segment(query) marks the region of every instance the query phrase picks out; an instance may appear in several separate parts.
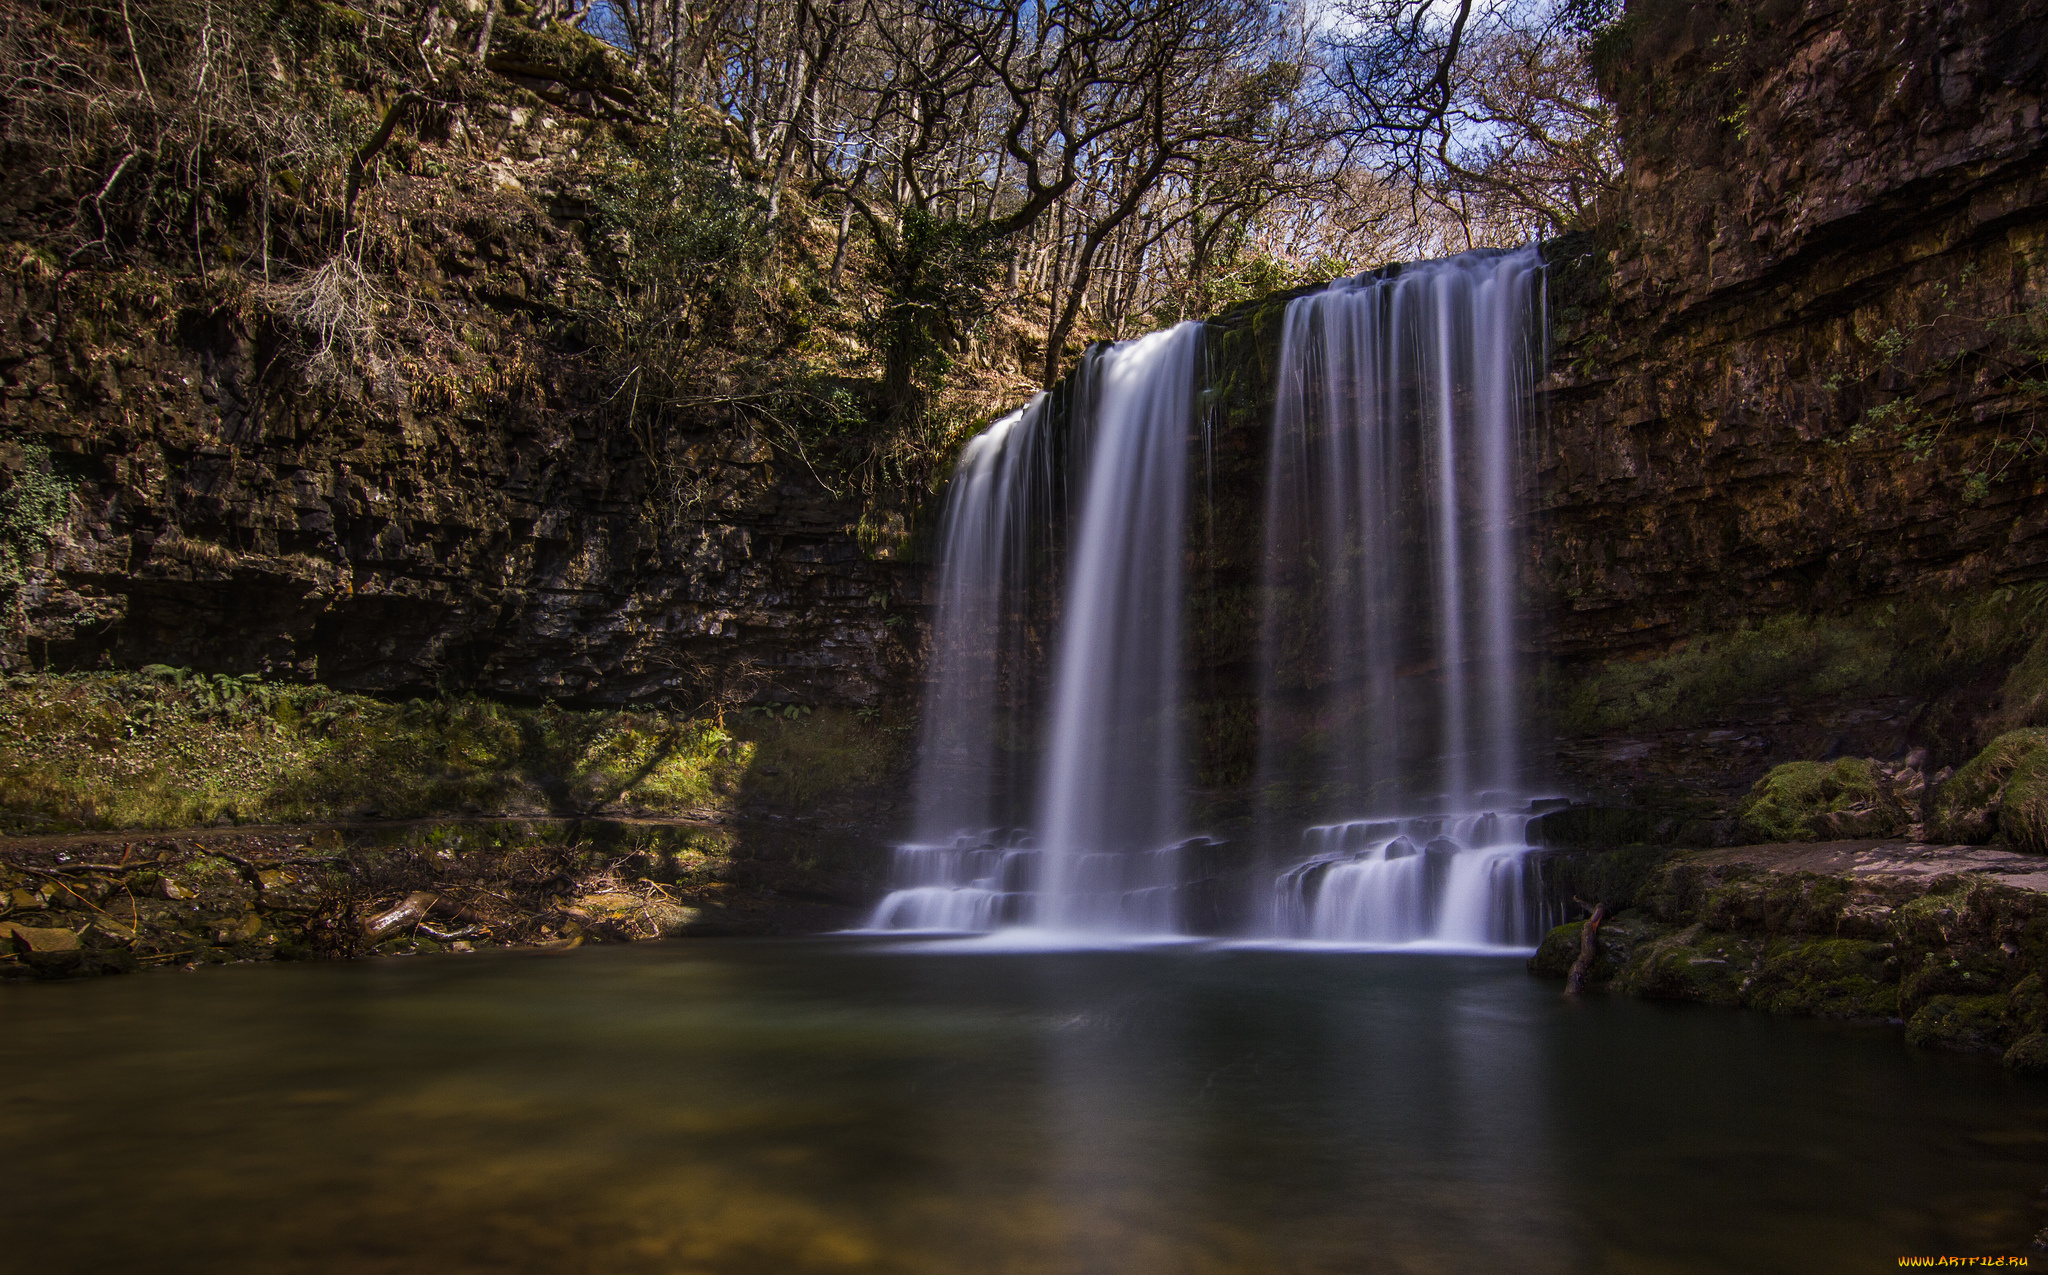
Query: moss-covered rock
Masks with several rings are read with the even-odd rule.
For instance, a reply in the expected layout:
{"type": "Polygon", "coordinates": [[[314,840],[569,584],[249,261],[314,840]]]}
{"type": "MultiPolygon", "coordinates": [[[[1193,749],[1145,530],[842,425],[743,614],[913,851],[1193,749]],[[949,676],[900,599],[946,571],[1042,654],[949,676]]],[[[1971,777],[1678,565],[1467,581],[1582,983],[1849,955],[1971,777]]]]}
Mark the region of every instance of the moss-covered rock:
{"type": "Polygon", "coordinates": [[[2006,787],[2024,762],[2048,745],[2048,729],[2029,729],[2002,734],[1954,774],[1936,793],[1927,829],[1930,839],[1974,844],[1989,841],[1999,828],[1999,815],[2006,787]]]}
{"type": "Polygon", "coordinates": [[[2048,988],[2038,973],[2028,975],[2010,991],[2008,998],[2008,1016],[2017,1031],[2023,1035],[2048,1031],[2048,988]]]}
{"type": "Polygon", "coordinates": [[[1585,922],[1579,921],[1556,926],[1546,934],[1528,964],[1530,971],[1537,975],[1554,978],[1566,978],[1579,953],[1585,922]]]}
{"type": "Polygon", "coordinates": [[[2008,1068],[2023,1074],[2037,1074],[2048,1073],[2048,1032],[2035,1031],[2022,1036],[2009,1047],[2003,1057],[2003,1062],[2008,1068]]]}
{"type": "Polygon", "coordinates": [[[1760,873],[1706,889],[1698,910],[1713,930],[1760,930],[1766,933],[1833,935],[1839,931],[1839,923],[1851,896],[1850,883],[1840,878],[1812,873],[1760,873]]]}
{"type": "Polygon", "coordinates": [[[1773,1013],[1832,1018],[1887,1019],[1897,1017],[1899,996],[1895,959],[1890,944],[1857,939],[1780,939],[1769,943],[1748,992],[1749,1004],[1773,1013]]]}
{"type": "Polygon", "coordinates": [[[718,719],[657,711],[569,710],[556,705],[520,706],[469,695],[397,704],[327,688],[151,666],[138,673],[85,673],[0,679],[0,831],[49,832],[444,815],[568,813],[704,818],[756,807],[808,813],[839,801],[870,803],[899,765],[903,734],[873,713],[777,704],[756,706],[718,719]]]}
{"type": "Polygon", "coordinates": [[[1916,1011],[1907,1023],[1907,1040],[1915,1045],[1934,1045],[1964,1049],[2002,1048],[2012,1039],[2011,1028],[2006,1016],[2007,998],[2002,995],[1963,996],[1944,994],[1933,997],[1916,1011]]]}
{"type": "Polygon", "coordinates": [[[1845,758],[1830,762],[1797,761],[1777,766],[1756,784],[1739,811],[1738,831],[1745,839],[1757,843],[1891,836],[1902,832],[1907,822],[1904,812],[1879,782],[1869,759],[1845,758]]]}
{"type": "MultiPolygon", "coordinates": [[[[1640,913],[1625,911],[1605,920],[1597,933],[1595,962],[1588,974],[1588,982],[1595,986],[1606,986],[1629,964],[1641,947],[1664,931],[1640,913]]],[[[1579,955],[1585,921],[1574,921],[1555,927],[1545,936],[1528,965],[1533,974],[1561,979],[1566,978],[1579,955]]]]}
{"type": "Polygon", "coordinates": [[[1704,925],[1695,925],[1653,941],[1633,958],[1614,981],[1617,989],[1652,999],[1682,1000],[1729,1005],[1742,1004],[1744,990],[1762,954],[1763,944],[1757,940],[1708,930],[1704,925]]]}
{"type": "Polygon", "coordinates": [[[2010,726],[2021,727],[2048,724],[2048,633],[2044,633],[2009,671],[2001,690],[1999,718],[2010,726]]]}
{"type": "Polygon", "coordinates": [[[2048,749],[2040,749],[2031,753],[2015,768],[2001,793],[1998,817],[1999,829],[2006,843],[2016,850],[2037,854],[2048,854],[2048,749]]]}
{"type": "Polygon", "coordinates": [[[1968,958],[1931,953],[1907,973],[1899,987],[1899,1003],[1902,1016],[1910,1017],[1922,1007],[1942,995],[1970,997],[2003,993],[2004,974],[1998,963],[1986,955],[1972,955],[1968,958]]]}
{"type": "MultiPolygon", "coordinates": [[[[2035,889],[2027,861],[2007,852],[1898,845],[1675,852],[1639,891],[1637,906],[1603,925],[1594,979],[1618,991],[1650,998],[1745,1006],[1781,1014],[1907,1023],[1916,1044],[1969,1049],[2003,1049],[2024,1037],[2044,1036],[2013,1055],[2015,1068],[2048,1066],[2048,998],[2048,891],[2035,889]],[[1943,859],[1953,860],[1955,871],[1939,871],[1943,859]]],[[[1530,964],[1531,972],[1562,979],[1577,955],[1580,923],[1553,929],[1530,964]]],[[[1586,866],[1582,879],[1600,880],[1598,871],[1586,866]]]]}

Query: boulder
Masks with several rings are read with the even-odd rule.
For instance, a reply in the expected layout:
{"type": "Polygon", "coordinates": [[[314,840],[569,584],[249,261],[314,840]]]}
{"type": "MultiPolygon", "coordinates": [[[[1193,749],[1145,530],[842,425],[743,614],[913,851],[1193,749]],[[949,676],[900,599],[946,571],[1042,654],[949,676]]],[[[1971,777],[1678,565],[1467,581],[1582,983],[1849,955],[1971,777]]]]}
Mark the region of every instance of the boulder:
{"type": "Polygon", "coordinates": [[[2011,848],[2025,853],[2048,854],[2048,749],[2040,749],[2027,756],[2014,770],[2001,793],[1998,817],[1999,830],[2011,848]]]}
{"type": "Polygon", "coordinates": [[[1926,831],[1930,840],[1974,844],[1988,842],[1999,829],[1999,815],[2008,783],[2024,762],[2048,745],[2048,729],[2022,729],[1999,736],[1941,786],[1936,794],[1926,831]]]}
{"type": "Polygon", "coordinates": [[[1875,762],[1862,758],[1844,758],[1830,762],[1800,761],[1779,765],[1755,784],[1739,811],[1738,832],[1747,842],[1756,843],[1879,838],[1902,834],[1910,822],[1905,808],[1892,794],[1875,762]]]}
{"type": "Polygon", "coordinates": [[[0,946],[12,946],[15,951],[40,953],[79,950],[80,936],[71,929],[31,927],[8,921],[0,923],[0,946]]]}

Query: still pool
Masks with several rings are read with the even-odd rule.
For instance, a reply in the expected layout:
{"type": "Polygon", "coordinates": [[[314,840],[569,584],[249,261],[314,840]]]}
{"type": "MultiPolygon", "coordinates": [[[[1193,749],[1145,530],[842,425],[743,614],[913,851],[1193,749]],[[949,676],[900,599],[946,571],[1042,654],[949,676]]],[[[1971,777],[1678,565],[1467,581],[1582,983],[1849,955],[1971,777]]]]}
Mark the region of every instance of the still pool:
{"type": "Polygon", "coordinates": [[[2010,1078],[1991,1060],[1913,1051],[1892,1031],[1597,998],[1575,1004],[1507,958],[1228,949],[966,952],[841,938],[800,941],[716,940],[328,965],[240,967],[0,989],[1,1266],[17,1271],[366,1272],[1823,1272],[1895,1269],[1901,1254],[2026,1253],[2048,1177],[2048,1084],[2010,1078]]]}

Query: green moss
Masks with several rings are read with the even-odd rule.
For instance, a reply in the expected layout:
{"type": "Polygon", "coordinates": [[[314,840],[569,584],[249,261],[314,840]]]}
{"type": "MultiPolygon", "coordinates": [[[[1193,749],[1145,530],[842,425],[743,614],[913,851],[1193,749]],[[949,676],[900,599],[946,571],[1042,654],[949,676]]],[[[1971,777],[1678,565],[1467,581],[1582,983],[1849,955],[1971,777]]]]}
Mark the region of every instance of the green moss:
{"type": "Polygon", "coordinates": [[[1729,1005],[1739,1004],[1752,971],[1762,953],[1761,941],[1708,931],[1704,925],[1697,925],[1656,940],[1635,954],[1614,984],[1620,990],[1653,999],[1683,1000],[1729,1005]]]}
{"type": "Polygon", "coordinates": [[[1811,873],[1777,873],[1773,872],[1730,880],[1707,889],[1695,908],[1710,927],[1722,930],[1751,930],[1776,935],[1833,935],[1851,894],[1849,883],[1837,877],[1811,873]]]}
{"type": "Polygon", "coordinates": [[[1878,624],[1849,622],[1833,623],[1815,617],[1791,615],[1773,618],[1756,627],[1700,637],[1661,657],[1639,661],[1615,661],[1575,683],[1566,693],[1560,723],[1568,733],[1583,734],[1609,729],[1685,726],[1711,720],[1730,704],[1762,694],[1829,694],[1877,683],[1891,670],[1896,654],[1896,640],[1878,624]]]}
{"type": "Polygon", "coordinates": [[[2048,724],[2048,634],[2044,634],[2010,670],[2001,689],[1999,719],[2009,727],[2022,727],[2048,724]]]}
{"type": "Polygon", "coordinates": [[[2026,975],[2008,994],[2008,1016],[2017,1031],[2026,1034],[2048,1031],[2048,988],[2038,973],[2026,975]]]}
{"type": "Polygon", "coordinates": [[[1858,835],[1891,836],[1903,826],[1904,818],[1876,782],[1870,760],[1845,758],[1832,762],[1799,761],[1778,766],[1757,782],[1739,811],[1739,831],[1750,842],[1769,843],[1825,839],[1849,831],[1858,835]],[[1836,814],[1855,814],[1854,820],[1828,819],[1836,814]]]}
{"type": "Polygon", "coordinates": [[[284,685],[154,667],[141,673],[19,677],[0,687],[0,820],[19,830],[183,827],[217,822],[306,821],[371,813],[400,819],[441,814],[614,812],[671,816],[706,812],[735,801],[758,749],[709,723],[656,712],[572,711],[549,705],[527,709],[472,697],[394,704],[314,686],[284,685]]]}
{"type": "Polygon", "coordinates": [[[832,801],[858,789],[880,784],[900,763],[904,731],[879,720],[864,720],[856,713],[834,709],[825,709],[791,718],[779,715],[750,717],[734,727],[745,746],[739,789],[747,799],[792,812],[832,801]]]}
{"type": "Polygon", "coordinates": [[[1962,996],[1943,994],[1934,997],[1914,1013],[1906,1026],[1908,1043],[1968,1049],[2001,1048],[2013,1038],[2006,1016],[2006,998],[2001,995],[1962,996]]]}
{"type": "Polygon", "coordinates": [[[1749,1004],[1769,1012],[1817,1017],[1889,1019],[1897,1015],[1899,992],[1890,944],[1852,939],[1780,939],[1769,944],[1748,993],[1749,1004]]]}
{"type": "Polygon", "coordinates": [[[2000,994],[2005,975],[2000,965],[1987,957],[1933,953],[1903,978],[1899,995],[1901,1012],[1909,1017],[1941,996],[1972,997],[2000,994]]]}
{"type": "Polygon", "coordinates": [[[1931,839],[1978,844],[1990,840],[1999,827],[1999,809],[2006,786],[2022,763],[2048,745],[2048,729],[2022,729],[2001,735],[1955,773],[1936,793],[1927,832],[1931,839]]]}
{"type": "Polygon", "coordinates": [[[2020,762],[2002,790],[1998,816],[1999,829],[2008,845],[2025,853],[2048,854],[2048,749],[2038,749],[2020,762]]]}
{"type": "MultiPolygon", "coordinates": [[[[2015,653],[2037,643],[2048,606],[2048,587],[2032,585],[1869,606],[1846,615],[1783,614],[1728,631],[1705,634],[1655,658],[1611,661],[1560,686],[1558,704],[1559,727],[1572,734],[1693,726],[1719,719],[1743,700],[1762,698],[1797,701],[1865,692],[1931,692],[1961,684],[2004,667],[2015,653]]],[[[2048,652],[2043,652],[2040,678],[2048,678],[2048,652]]],[[[2021,676],[2020,687],[2035,685],[2031,674],[2021,676]]]]}
{"type": "Polygon", "coordinates": [[[1585,921],[1578,921],[1560,925],[1551,929],[1545,936],[1528,964],[1529,971],[1540,976],[1561,979],[1567,977],[1579,954],[1585,921]]]}
{"type": "MultiPolygon", "coordinates": [[[[1608,918],[1597,932],[1595,959],[1587,980],[1594,986],[1605,986],[1616,978],[1641,948],[1663,932],[1641,914],[1625,911],[1608,918]]],[[[1547,933],[1528,965],[1531,972],[1540,976],[1561,979],[1567,978],[1579,955],[1585,921],[1576,921],[1555,927],[1547,933]]]]}
{"type": "Polygon", "coordinates": [[[2039,1074],[2048,1073],[2048,1032],[2035,1031],[2018,1038],[2003,1056],[2004,1066],[2023,1074],[2039,1074]]]}

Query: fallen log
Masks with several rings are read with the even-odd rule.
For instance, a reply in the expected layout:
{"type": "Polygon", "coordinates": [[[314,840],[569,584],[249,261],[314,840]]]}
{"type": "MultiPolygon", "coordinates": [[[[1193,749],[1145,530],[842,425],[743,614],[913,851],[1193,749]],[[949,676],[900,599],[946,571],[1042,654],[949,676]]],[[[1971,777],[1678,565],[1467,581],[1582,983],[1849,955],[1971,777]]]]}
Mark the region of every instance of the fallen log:
{"type": "Polygon", "coordinates": [[[365,924],[365,933],[371,941],[375,942],[404,926],[425,920],[438,900],[438,896],[425,892],[414,892],[387,911],[369,919],[365,924]]]}

